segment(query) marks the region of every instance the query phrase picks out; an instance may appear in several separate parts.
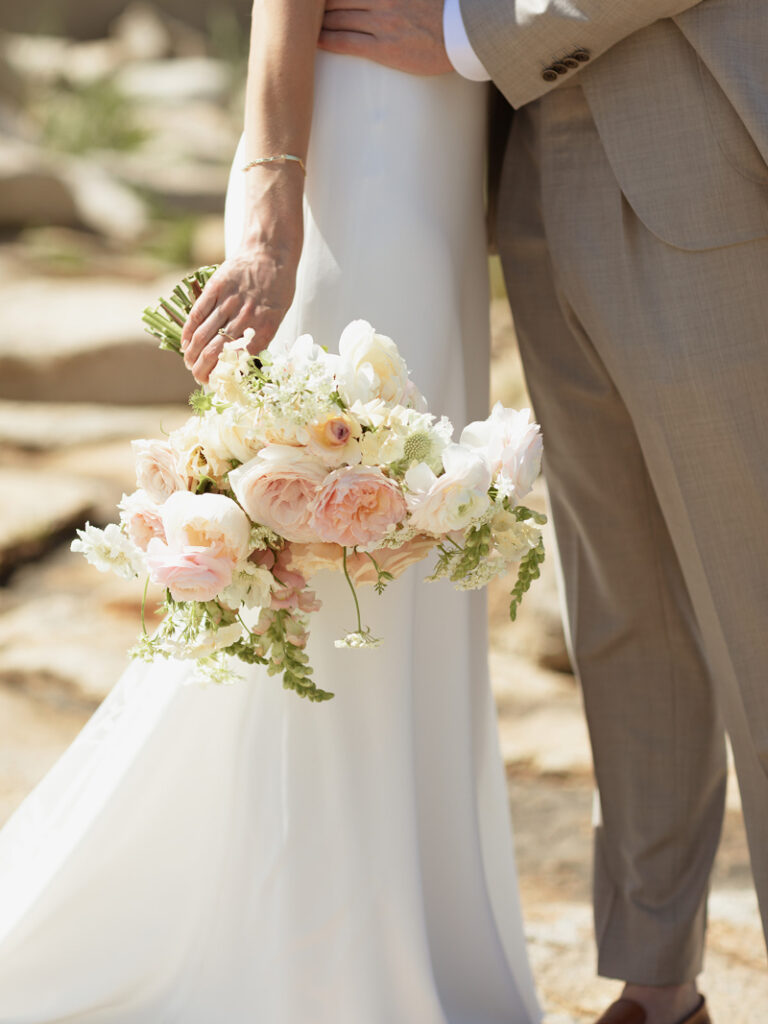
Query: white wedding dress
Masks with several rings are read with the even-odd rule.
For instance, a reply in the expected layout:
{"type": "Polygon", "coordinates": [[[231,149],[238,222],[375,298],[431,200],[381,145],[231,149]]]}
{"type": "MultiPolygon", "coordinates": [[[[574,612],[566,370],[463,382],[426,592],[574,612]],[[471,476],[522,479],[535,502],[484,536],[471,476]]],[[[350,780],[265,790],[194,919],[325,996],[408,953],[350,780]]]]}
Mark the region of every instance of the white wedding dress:
{"type": "MultiPolygon", "coordinates": [[[[319,685],[336,691],[336,700],[319,706],[303,701],[254,667],[242,684],[222,688],[188,685],[188,663],[133,664],[67,752],[0,833],[0,1024],[68,1022],[130,1024],[530,1024],[540,1019],[523,937],[504,782],[487,670],[485,604],[444,584],[424,584],[414,568],[381,597],[364,592],[365,620],[386,643],[376,651],[336,650],[332,642],[354,623],[343,578],[329,575],[317,579],[324,607],[315,617],[310,652],[319,685]]],[[[486,91],[453,75],[423,80],[351,58],[320,54],[307,183],[306,240],[293,307],[280,331],[292,337],[305,330],[332,348],[346,322],[362,316],[396,339],[433,411],[449,415],[458,427],[487,413],[488,304],[482,200],[486,91]]],[[[236,245],[242,219],[243,179],[237,154],[228,195],[227,244],[236,245]]]]}

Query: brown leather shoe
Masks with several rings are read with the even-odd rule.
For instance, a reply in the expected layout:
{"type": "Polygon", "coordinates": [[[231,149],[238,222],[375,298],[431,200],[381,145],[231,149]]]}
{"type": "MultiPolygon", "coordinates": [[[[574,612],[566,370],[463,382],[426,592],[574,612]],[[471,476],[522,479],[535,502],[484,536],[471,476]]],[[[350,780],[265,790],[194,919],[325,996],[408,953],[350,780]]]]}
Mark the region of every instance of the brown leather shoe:
{"type": "MultiPolygon", "coordinates": [[[[622,998],[612,1004],[595,1024],[646,1024],[647,1018],[645,1010],[633,1000],[622,998]]],[[[706,1005],[705,997],[701,997],[700,1004],[692,1013],[681,1020],[678,1024],[712,1024],[706,1005]]]]}

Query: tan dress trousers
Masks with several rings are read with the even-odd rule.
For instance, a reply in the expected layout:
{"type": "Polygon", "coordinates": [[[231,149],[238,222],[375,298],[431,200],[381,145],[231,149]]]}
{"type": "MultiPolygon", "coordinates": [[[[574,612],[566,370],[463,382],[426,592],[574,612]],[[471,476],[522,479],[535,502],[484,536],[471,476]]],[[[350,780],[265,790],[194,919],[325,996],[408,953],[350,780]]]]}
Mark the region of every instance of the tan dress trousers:
{"type": "Polygon", "coordinates": [[[725,728],[733,744],[763,922],[768,923],[768,238],[704,251],[684,251],[659,240],[638,218],[618,187],[580,85],[561,87],[517,111],[507,149],[498,216],[498,240],[531,396],[545,436],[545,467],[565,584],[571,646],[583,688],[602,810],[596,831],[595,911],[601,975],[660,986],[692,979],[701,969],[709,875],[720,835],[726,782],[725,728]]]}

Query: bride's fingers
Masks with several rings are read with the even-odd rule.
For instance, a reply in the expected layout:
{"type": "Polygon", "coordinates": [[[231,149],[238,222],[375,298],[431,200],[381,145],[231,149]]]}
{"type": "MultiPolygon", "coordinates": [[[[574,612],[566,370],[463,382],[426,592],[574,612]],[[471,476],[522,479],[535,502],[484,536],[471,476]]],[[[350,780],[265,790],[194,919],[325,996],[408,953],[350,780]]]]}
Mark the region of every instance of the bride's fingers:
{"type": "Polygon", "coordinates": [[[196,381],[202,384],[207,382],[211,372],[217,363],[220,354],[227,340],[229,340],[219,334],[215,339],[208,344],[191,367],[191,371],[196,381]]]}
{"type": "Polygon", "coordinates": [[[201,353],[210,342],[215,339],[218,333],[231,318],[231,313],[224,304],[215,307],[211,315],[196,328],[187,346],[184,350],[184,361],[189,369],[193,367],[201,353]]]}
{"type": "Polygon", "coordinates": [[[193,305],[191,310],[182,330],[181,346],[183,352],[191,342],[193,334],[197,329],[211,314],[216,307],[219,293],[218,283],[212,278],[204,288],[201,294],[193,305]]]}

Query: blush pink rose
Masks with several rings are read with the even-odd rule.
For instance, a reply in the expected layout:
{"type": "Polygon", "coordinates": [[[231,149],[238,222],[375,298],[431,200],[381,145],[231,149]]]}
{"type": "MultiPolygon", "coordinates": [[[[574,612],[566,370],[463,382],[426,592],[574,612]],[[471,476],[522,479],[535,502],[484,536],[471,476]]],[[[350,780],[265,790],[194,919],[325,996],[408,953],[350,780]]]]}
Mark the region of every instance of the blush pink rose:
{"type": "Polygon", "coordinates": [[[150,541],[155,538],[166,539],[160,507],[150,499],[149,495],[145,491],[139,490],[130,495],[124,495],[120,504],[121,518],[131,541],[142,551],[146,551],[150,541]]]}
{"type": "Polygon", "coordinates": [[[181,475],[176,466],[176,457],[170,444],[165,441],[140,439],[131,442],[135,460],[137,485],[156,503],[161,504],[173,493],[187,488],[187,481],[181,475]]]}
{"type": "Polygon", "coordinates": [[[229,473],[229,483],[243,508],[254,522],[267,527],[288,541],[307,542],[317,539],[309,525],[309,506],[317,495],[328,471],[319,459],[302,449],[286,445],[269,444],[251,460],[229,473]]]}
{"type": "Polygon", "coordinates": [[[375,467],[357,466],[341,468],[329,474],[324,485],[312,504],[310,511],[310,526],[319,539],[349,547],[370,545],[380,540],[389,527],[401,521],[406,516],[407,506],[399,486],[375,467]]]}
{"type": "Polygon", "coordinates": [[[180,549],[170,547],[157,538],[150,541],[147,550],[147,562],[152,582],[169,590],[174,600],[202,602],[212,600],[233,581],[233,565],[231,559],[222,554],[220,550],[194,546],[186,546],[180,549]]]}

